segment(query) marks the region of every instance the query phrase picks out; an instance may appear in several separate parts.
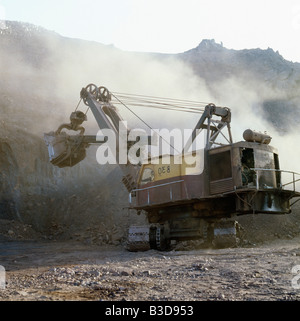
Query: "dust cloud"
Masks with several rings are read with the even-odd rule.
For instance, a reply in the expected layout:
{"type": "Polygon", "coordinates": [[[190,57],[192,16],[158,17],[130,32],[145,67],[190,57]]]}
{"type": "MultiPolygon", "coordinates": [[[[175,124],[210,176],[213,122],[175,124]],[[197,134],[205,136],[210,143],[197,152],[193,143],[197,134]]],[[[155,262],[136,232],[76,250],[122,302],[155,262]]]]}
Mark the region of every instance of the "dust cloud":
{"type": "MultiPolygon", "coordinates": [[[[90,83],[94,83],[98,86],[106,86],[111,92],[135,94],[159,97],[167,97],[179,99],[192,99],[197,97],[208,102],[211,95],[205,85],[205,81],[195,75],[191,69],[182,62],[173,58],[166,58],[162,61],[154,58],[146,54],[142,54],[123,52],[114,48],[101,48],[97,50],[87,50],[81,47],[81,56],[75,53],[70,55],[69,48],[60,53],[63,63],[59,69],[60,73],[58,89],[58,95],[63,95],[73,102],[70,106],[76,105],[80,89],[90,83]]],[[[189,126],[189,123],[193,123],[194,117],[183,117],[177,112],[173,113],[169,111],[165,112],[159,110],[134,107],[129,106],[132,110],[153,128],[168,128],[166,127],[179,128],[189,126]]],[[[129,128],[138,128],[144,125],[121,105],[118,107],[122,116],[129,124],[129,128]]],[[[94,126],[91,130],[99,129],[94,126]]]]}
{"type": "MultiPolygon", "coordinates": [[[[260,80],[255,79],[252,74],[243,72],[240,78],[230,77],[220,83],[216,80],[208,85],[206,80],[194,72],[191,66],[173,56],[125,52],[113,47],[103,46],[75,40],[65,39],[63,44],[51,41],[48,45],[53,56],[52,60],[57,62],[51,78],[56,79],[53,94],[63,101],[61,113],[67,118],[78,103],[80,89],[90,83],[106,87],[113,92],[137,94],[150,96],[192,100],[210,103],[231,108],[232,112],[232,129],[234,141],[242,140],[243,131],[249,128],[258,131],[267,132],[273,139],[271,144],[279,149],[282,168],[290,170],[299,171],[297,162],[292,163],[291,152],[297,157],[299,153],[295,148],[298,137],[297,133],[293,133],[291,128],[284,132],[270,121],[262,108],[264,101],[274,99],[272,100],[286,99],[286,92],[276,89],[260,80]]],[[[193,115],[176,112],[132,107],[132,110],[153,128],[193,128],[201,115],[193,115]]],[[[119,106],[120,112],[128,123],[130,128],[137,128],[144,127],[142,123],[120,104],[119,106]]],[[[94,134],[98,131],[98,127],[90,113],[88,119],[87,129],[90,134],[94,134]]],[[[80,108],[85,111],[87,107],[81,104],[80,108]]],[[[279,119],[283,115],[278,115],[279,119]]]]}
{"type": "MultiPolygon", "coordinates": [[[[64,99],[65,104],[64,113],[69,114],[77,103],[79,92],[82,86],[92,83],[106,87],[113,92],[131,93],[159,97],[166,97],[199,101],[229,107],[232,112],[232,129],[234,141],[243,140],[243,131],[249,128],[269,134],[272,138],[271,144],[278,149],[282,169],[292,171],[300,172],[298,161],[300,154],[300,149],[296,148],[299,136],[294,127],[287,126],[283,131],[280,125],[284,116],[287,124],[294,116],[281,113],[276,114],[271,117],[279,120],[275,122],[270,121],[269,115],[265,113],[263,106],[265,101],[289,100],[288,94],[282,89],[273,88],[270,84],[256,78],[250,73],[243,71],[240,77],[229,77],[221,82],[216,79],[213,83],[209,83],[203,78],[194,72],[192,67],[175,56],[146,54],[125,52],[113,47],[108,47],[66,39],[65,46],[50,43],[49,47],[52,48],[53,61],[57,61],[56,72],[51,78],[56,79],[55,96],[64,99]]],[[[168,128],[193,129],[200,116],[168,111],[154,110],[135,107],[131,109],[153,128],[168,128]]],[[[119,107],[120,111],[130,128],[140,128],[144,125],[120,104],[119,107]]],[[[90,113],[89,116],[90,126],[87,131],[94,135],[99,129],[90,113]]],[[[291,179],[290,175],[283,174],[282,180],[285,182],[291,179]]]]}
{"type": "MultiPolygon", "coordinates": [[[[249,128],[258,132],[266,133],[272,137],[271,145],[278,150],[281,169],[288,171],[294,171],[300,173],[299,158],[300,160],[300,151],[298,144],[300,136],[296,126],[299,119],[299,109],[297,105],[300,101],[293,101],[293,105],[289,113],[284,109],[286,104],[291,100],[286,91],[272,88],[271,86],[259,80],[256,80],[250,75],[240,78],[233,77],[219,83],[217,80],[213,86],[212,91],[217,100],[217,103],[230,107],[232,112],[232,120],[231,124],[234,141],[239,141],[243,140],[243,131],[249,128]],[[263,108],[266,101],[282,101],[281,109],[272,111],[271,115],[266,113],[263,108]]],[[[283,174],[283,178],[289,176],[290,180],[292,175],[283,174]]]]}

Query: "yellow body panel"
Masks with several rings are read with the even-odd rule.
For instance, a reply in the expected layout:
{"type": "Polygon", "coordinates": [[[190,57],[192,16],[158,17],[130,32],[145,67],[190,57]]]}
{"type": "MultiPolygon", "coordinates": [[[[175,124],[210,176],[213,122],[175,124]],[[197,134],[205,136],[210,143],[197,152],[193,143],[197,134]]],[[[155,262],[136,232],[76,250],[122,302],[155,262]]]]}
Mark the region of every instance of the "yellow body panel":
{"type": "Polygon", "coordinates": [[[188,153],[184,155],[164,155],[160,157],[154,158],[147,164],[142,165],[139,180],[139,184],[143,185],[149,182],[155,182],[159,181],[173,178],[188,175],[199,175],[203,172],[204,166],[204,150],[200,150],[194,153],[188,153]]]}

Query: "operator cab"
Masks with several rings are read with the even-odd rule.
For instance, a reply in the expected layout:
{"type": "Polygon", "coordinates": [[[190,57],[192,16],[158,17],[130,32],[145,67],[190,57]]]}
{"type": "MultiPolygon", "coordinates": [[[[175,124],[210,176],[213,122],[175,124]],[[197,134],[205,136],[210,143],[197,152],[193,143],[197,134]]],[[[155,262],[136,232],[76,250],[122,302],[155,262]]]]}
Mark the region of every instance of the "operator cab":
{"type": "Polygon", "coordinates": [[[290,213],[290,199],[300,195],[295,189],[297,180],[295,178],[296,173],[287,171],[280,170],[278,150],[268,144],[272,139],[266,135],[252,132],[251,138],[244,134],[247,140],[225,146],[215,148],[208,151],[209,181],[209,194],[211,197],[235,195],[235,212],[238,214],[261,213],[270,214],[281,214],[290,213]],[[254,134],[256,138],[253,139],[254,134]]]}
{"type": "Polygon", "coordinates": [[[242,186],[254,186],[258,183],[258,187],[265,188],[279,188],[281,185],[281,175],[279,165],[279,158],[277,152],[271,151],[261,150],[257,148],[241,148],[241,164],[242,186]],[[266,171],[260,172],[253,171],[256,168],[266,169],[266,171]],[[259,177],[256,176],[259,175],[259,177]]]}

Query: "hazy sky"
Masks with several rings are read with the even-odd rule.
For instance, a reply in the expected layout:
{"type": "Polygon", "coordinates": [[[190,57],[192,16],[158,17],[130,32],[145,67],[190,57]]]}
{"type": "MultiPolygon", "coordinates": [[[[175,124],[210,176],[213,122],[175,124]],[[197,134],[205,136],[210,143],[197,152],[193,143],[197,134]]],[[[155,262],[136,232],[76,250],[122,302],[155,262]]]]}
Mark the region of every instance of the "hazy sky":
{"type": "Polygon", "coordinates": [[[96,41],[105,44],[113,44],[122,50],[139,51],[173,53],[178,53],[194,48],[204,39],[215,39],[218,43],[222,42],[225,47],[234,49],[259,48],[265,49],[269,47],[279,52],[285,59],[300,62],[300,0],[294,0],[134,0],[0,0],[0,19],[13,20],[28,22],[53,30],[65,36],[96,41]]]}

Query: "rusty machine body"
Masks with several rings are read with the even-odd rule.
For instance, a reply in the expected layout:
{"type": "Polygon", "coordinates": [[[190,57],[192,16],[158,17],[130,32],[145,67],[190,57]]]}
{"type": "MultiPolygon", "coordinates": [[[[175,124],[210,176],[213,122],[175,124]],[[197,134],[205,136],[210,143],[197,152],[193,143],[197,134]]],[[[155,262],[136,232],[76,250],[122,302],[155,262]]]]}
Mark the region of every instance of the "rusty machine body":
{"type": "MultiPolygon", "coordinates": [[[[189,150],[201,130],[206,133],[204,148],[175,155],[158,155],[154,162],[146,162],[142,164],[119,164],[124,174],[123,181],[129,193],[129,208],[138,212],[145,212],[150,226],[134,226],[129,228],[128,243],[129,250],[168,249],[172,241],[202,239],[205,243],[217,246],[229,246],[236,245],[239,238],[239,226],[234,217],[241,215],[259,213],[271,215],[278,214],[287,214],[291,212],[291,199],[299,197],[300,193],[296,191],[297,173],[281,170],[279,164],[279,158],[277,150],[269,145],[272,137],[249,130],[244,131],[244,141],[233,143],[230,126],[231,118],[230,108],[217,107],[213,104],[207,104],[185,147],[185,151],[189,150]],[[290,175],[290,180],[285,184],[282,179],[282,175],[290,175]],[[219,136],[225,138],[226,143],[216,143],[219,136]],[[192,157],[197,157],[197,162],[190,165],[192,157]]],[[[50,160],[53,165],[61,167],[74,166],[85,158],[85,150],[91,144],[99,144],[95,136],[85,136],[82,124],[86,119],[86,115],[79,110],[71,114],[71,123],[60,126],[57,131],[45,134],[45,140],[48,146],[50,160]],[[63,128],[80,131],[79,135],[71,136],[62,131],[63,128]]],[[[81,97],[86,105],[91,109],[100,129],[111,129],[118,135],[121,117],[117,109],[111,102],[111,94],[106,88],[90,85],[81,90],[81,97]]],[[[123,139],[127,141],[128,137],[115,136],[119,139],[123,139]]],[[[152,141],[148,136],[149,145],[152,141]]]]}

